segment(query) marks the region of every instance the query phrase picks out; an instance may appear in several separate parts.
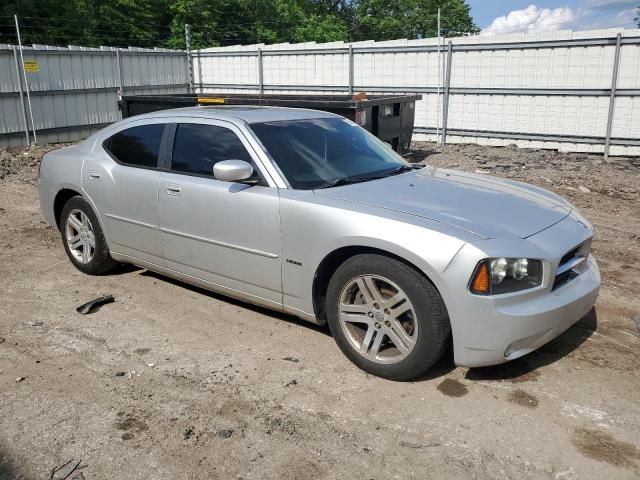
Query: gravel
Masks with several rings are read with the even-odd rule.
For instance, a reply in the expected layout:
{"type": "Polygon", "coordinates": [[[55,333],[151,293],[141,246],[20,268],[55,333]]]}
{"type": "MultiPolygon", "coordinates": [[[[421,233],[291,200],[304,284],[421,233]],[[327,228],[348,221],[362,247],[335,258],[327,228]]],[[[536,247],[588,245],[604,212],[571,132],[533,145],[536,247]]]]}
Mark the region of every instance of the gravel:
{"type": "Polygon", "coordinates": [[[359,371],[342,355],[327,331],[284,315],[258,308],[129,266],[103,277],[83,275],[71,266],[61,245],[59,232],[43,223],[35,186],[39,158],[54,146],[1,150],[0,215],[0,478],[50,478],[52,471],[72,459],[82,459],[83,478],[117,478],[192,479],[446,478],[450,479],[487,478],[637,478],[640,473],[640,339],[636,325],[640,316],[640,283],[635,272],[640,262],[640,172],[637,159],[615,158],[605,164],[600,156],[465,145],[436,146],[415,143],[410,159],[438,167],[483,172],[539,185],[569,198],[595,226],[594,248],[604,280],[596,309],[555,340],[522,359],[499,366],[475,369],[455,368],[449,353],[425,378],[415,382],[390,382],[359,371]],[[76,314],[77,305],[108,290],[119,300],[87,317],[76,314]]]}

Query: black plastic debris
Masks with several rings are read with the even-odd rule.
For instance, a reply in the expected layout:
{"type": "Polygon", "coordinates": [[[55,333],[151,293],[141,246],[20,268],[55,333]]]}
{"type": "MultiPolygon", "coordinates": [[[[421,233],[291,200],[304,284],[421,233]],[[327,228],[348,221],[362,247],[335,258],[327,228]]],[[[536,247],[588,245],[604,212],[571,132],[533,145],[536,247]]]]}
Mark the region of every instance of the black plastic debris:
{"type": "Polygon", "coordinates": [[[399,445],[406,448],[417,449],[427,448],[432,447],[436,447],[441,446],[441,443],[440,443],[436,441],[423,444],[421,443],[417,443],[405,441],[404,440],[399,442],[399,445]]]}
{"type": "Polygon", "coordinates": [[[87,465],[81,465],[81,460],[77,462],[70,460],[62,465],[51,470],[49,478],[51,480],[62,480],[71,479],[84,478],[84,476],[80,470],[84,469],[87,465]]]}
{"type": "Polygon", "coordinates": [[[76,309],[78,313],[84,314],[88,314],[92,312],[95,308],[105,304],[111,303],[115,301],[114,297],[111,295],[104,295],[106,296],[99,297],[84,304],[80,306],[76,309]]]}

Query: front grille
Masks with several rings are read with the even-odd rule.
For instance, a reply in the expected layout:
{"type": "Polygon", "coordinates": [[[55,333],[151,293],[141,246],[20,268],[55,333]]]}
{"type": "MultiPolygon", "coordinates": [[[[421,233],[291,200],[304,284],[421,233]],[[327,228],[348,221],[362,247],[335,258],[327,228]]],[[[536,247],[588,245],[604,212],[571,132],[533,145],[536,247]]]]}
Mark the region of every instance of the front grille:
{"type": "Polygon", "coordinates": [[[590,253],[591,239],[588,240],[575,247],[566,253],[561,259],[558,265],[557,272],[552,288],[553,291],[568,283],[572,280],[579,276],[586,261],[590,253]]]}
{"type": "Polygon", "coordinates": [[[574,258],[580,250],[580,249],[582,245],[579,245],[564,255],[561,259],[559,263],[559,266],[566,264],[566,263],[574,258]]]}
{"type": "Polygon", "coordinates": [[[572,270],[568,270],[568,271],[561,273],[556,276],[553,284],[552,291],[553,291],[568,283],[572,280],[578,276],[578,274],[572,270]]]}

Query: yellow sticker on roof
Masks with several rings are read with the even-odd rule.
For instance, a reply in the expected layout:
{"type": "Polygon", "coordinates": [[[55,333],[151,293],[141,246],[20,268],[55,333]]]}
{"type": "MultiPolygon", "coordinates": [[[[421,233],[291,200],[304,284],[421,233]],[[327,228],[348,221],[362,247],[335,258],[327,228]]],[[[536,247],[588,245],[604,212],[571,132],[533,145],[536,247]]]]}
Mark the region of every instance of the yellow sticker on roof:
{"type": "Polygon", "coordinates": [[[209,104],[224,104],[226,99],[222,98],[214,98],[198,97],[197,99],[198,103],[209,104]]]}

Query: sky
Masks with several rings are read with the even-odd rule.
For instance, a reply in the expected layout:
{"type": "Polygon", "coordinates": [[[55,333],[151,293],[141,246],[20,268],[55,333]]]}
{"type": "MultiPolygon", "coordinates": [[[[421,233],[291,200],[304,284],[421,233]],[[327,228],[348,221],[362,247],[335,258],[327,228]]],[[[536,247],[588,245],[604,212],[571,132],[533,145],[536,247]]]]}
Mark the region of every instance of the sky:
{"type": "Polygon", "coordinates": [[[613,27],[636,28],[634,20],[640,0],[502,0],[468,0],[475,23],[482,30],[482,34],[496,34],[518,32],[534,32],[566,29],[577,30],[583,30],[613,27]]]}

